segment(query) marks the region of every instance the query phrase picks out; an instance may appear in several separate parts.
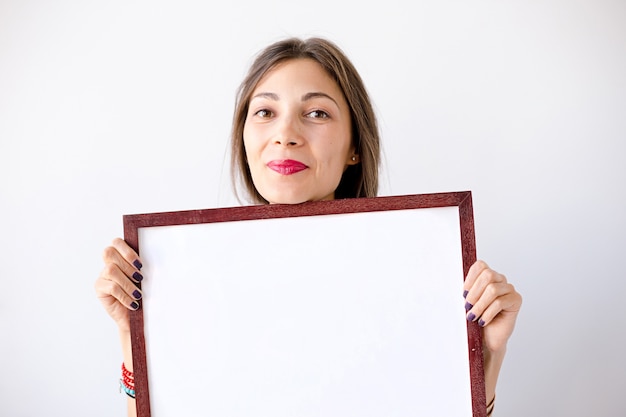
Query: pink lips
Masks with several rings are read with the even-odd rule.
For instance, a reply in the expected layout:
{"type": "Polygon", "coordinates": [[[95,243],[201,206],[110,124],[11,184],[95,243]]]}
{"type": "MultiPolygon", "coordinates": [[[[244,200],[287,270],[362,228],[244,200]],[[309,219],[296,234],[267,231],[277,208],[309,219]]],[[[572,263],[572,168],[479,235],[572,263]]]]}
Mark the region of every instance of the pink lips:
{"type": "Polygon", "coordinates": [[[274,171],[280,174],[285,175],[291,175],[299,172],[304,170],[308,168],[306,165],[298,161],[292,160],[286,159],[288,160],[274,160],[267,163],[267,166],[274,171]]]}

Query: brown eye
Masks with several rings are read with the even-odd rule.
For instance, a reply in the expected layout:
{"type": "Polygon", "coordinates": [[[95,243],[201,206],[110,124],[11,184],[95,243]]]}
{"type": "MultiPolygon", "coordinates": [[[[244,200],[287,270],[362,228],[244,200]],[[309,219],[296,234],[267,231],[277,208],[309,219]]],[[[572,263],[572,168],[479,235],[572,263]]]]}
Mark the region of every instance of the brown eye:
{"type": "Polygon", "coordinates": [[[256,112],[255,115],[262,118],[268,118],[272,116],[273,114],[272,112],[266,109],[261,109],[256,112]]]}
{"type": "Polygon", "coordinates": [[[327,119],[330,117],[329,114],[324,111],[320,110],[316,110],[312,111],[305,116],[316,119],[327,119]]]}

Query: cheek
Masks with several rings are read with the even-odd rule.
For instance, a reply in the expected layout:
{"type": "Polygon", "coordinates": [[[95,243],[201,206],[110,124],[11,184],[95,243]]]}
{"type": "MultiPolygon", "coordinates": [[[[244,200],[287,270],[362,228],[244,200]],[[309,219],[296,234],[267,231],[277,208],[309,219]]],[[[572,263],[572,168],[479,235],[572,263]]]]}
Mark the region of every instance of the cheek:
{"type": "Polygon", "coordinates": [[[248,129],[244,129],[243,134],[243,147],[246,157],[247,161],[248,160],[253,157],[255,153],[254,146],[254,142],[249,138],[251,137],[250,133],[248,129]]]}
{"type": "Polygon", "coordinates": [[[340,139],[330,147],[332,150],[332,155],[329,155],[329,158],[332,158],[332,162],[333,166],[341,167],[342,172],[348,162],[349,156],[353,154],[351,142],[349,137],[340,139]]]}
{"type": "Polygon", "coordinates": [[[257,131],[253,128],[251,128],[246,125],[243,131],[243,142],[244,150],[249,161],[252,161],[259,158],[262,151],[262,142],[258,138],[259,136],[257,131]]]}

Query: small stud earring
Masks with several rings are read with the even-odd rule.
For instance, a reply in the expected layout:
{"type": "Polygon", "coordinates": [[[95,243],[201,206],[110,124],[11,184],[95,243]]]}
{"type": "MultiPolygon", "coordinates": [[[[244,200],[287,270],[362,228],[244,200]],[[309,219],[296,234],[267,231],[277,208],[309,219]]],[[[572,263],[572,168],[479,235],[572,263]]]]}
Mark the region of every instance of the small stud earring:
{"type": "Polygon", "coordinates": [[[356,161],[356,156],[352,156],[351,159],[352,161],[356,161]]]}

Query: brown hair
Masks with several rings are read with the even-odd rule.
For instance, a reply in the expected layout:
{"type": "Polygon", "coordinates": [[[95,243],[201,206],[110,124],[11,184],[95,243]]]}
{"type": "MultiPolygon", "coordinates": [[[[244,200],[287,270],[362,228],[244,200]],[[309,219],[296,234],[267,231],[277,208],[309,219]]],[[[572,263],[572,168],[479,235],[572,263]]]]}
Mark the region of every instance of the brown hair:
{"type": "Polygon", "coordinates": [[[375,197],[378,190],[378,172],[380,160],[380,140],[377,122],[370,99],[360,75],[344,53],[332,42],[319,38],[311,38],[304,40],[297,38],[289,38],[270,45],[258,54],[238,90],[235,106],[231,137],[231,174],[236,193],[240,182],[253,203],[268,203],[254,186],[250,170],[246,158],[243,137],[243,132],[252,93],[263,76],[278,64],[291,59],[306,58],[316,61],[335,80],[345,97],[351,114],[352,124],[352,141],[360,160],[358,164],[349,166],[345,171],[335,192],[335,198],[375,197]]]}

